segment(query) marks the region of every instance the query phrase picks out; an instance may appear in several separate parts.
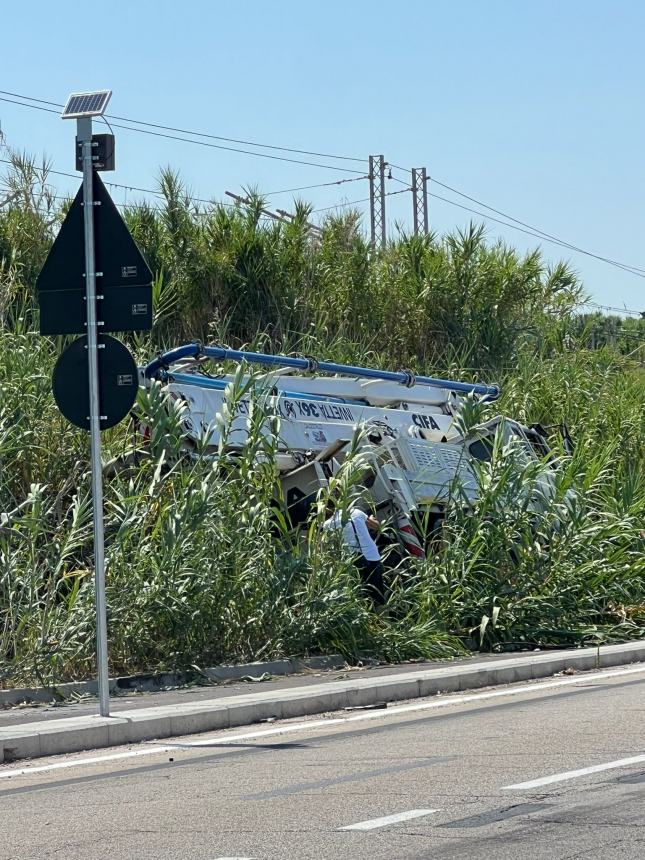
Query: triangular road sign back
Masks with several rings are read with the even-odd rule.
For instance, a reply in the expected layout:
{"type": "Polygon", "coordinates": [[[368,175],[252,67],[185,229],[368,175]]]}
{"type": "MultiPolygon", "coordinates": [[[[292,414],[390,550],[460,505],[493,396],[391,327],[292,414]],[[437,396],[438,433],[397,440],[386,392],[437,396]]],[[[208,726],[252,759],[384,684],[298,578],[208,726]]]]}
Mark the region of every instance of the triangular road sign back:
{"type": "MultiPolygon", "coordinates": [[[[101,279],[97,281],[97,290],[112,287],[149,285],[152,281],[152,274],[102,181],[99,173],[93,172],[93,183],[96,272],[103,272],[101,279]]],[[[53,245],[37,280],[37,291],[79,289],[85,291],[85,267],[83,211],[83,191],[81,185],[53,245]]]]}
{"type": "MultiPolygon", "coordinates": [[[[97,301],[97,319],[103,323],[103,331],[137,331],[150,329],[152,322],[152,301],[151,290],[152,274],[98,173],[93,172],[95,262],[97,295],[105,297],[97,301]]],[[[41,312],[41,334],[85,333],[85,273],[83,189],[81,184],[36,282],[41,312]]]]}

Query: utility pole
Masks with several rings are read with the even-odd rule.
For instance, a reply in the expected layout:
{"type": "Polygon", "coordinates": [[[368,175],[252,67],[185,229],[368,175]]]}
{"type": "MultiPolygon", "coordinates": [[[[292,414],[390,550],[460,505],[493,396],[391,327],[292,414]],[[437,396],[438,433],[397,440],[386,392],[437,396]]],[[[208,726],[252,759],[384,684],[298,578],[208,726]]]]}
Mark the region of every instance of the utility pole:
{"type": "Polygon", "coordinates": [[[413,221],[414,231],[414,235],[419,235],[422,229],[423,235],[427,235],[429,231],[427,192],[427,182],[426,167],[421,168],[412,168],[413,221]]]}
{"type": "Polygon", "coordinates": [[[386,245],[385,182],[385,172],[386,162],[383,155],[369,156],[370,215],[371,243],[373,247],[379,246],[384,249],[386,245]]]}

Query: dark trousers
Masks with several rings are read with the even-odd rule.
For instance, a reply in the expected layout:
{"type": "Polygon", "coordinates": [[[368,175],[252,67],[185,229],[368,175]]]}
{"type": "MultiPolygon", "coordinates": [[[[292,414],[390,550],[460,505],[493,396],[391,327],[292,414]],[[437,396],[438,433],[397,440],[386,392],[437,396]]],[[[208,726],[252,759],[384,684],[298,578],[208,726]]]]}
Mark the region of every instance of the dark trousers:
{"type": "Polygon", "coordinates": [[[361,556],[356,562],[366,592],[375,604],[382,605],[385,601],[385,591],[383,579],[383,566],[381,561],[370,561],[361,556]]]}

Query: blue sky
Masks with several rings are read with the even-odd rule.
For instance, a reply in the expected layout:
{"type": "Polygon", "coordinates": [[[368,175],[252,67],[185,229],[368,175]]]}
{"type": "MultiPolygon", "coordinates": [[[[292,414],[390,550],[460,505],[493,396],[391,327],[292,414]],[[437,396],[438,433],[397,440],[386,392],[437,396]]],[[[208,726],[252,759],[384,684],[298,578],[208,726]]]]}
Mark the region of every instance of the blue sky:
{"type": "MultiPolygon", "coordinates": [[[[481,0],[372,2],[327,0],[323,3],[184,0],[142,0],[104,4],[35,0],[3,7],[0,89],[60,102],[72,91],[108,87],[115,91],[109,109],[112,114],[236,138],[361,158],[382,153],[393,165],[426,167],[431,176],[492,206],[588,250],[645,269],[644,60],[645,4],[634,0],[539,0],[481,0]]],[[[333,166],[328,169],[247,156],[117,129],[117,170],[105,180],[152,188],[161,165],[177,167],[194,195],[211,198],[252,184],[267,192],[355,176],[339,168],[363,170],[361,163],[310,158],[333,166]]],[[[73,125],[49,114],[0,101],[0,120],[9,145],[38,154],[45,153],[59,170],[73,170],[73,125]]],[[[595,302],[640,310],[645,307],[645,280],[581,255],[544,243],[547,260],[570,259],[595,302]]],[[[367,180],[300,193],[319,208],[368,196],[367,180]]],[[[441,232],[469,223],[470,214],[431,197],[430,226],[441,232]]],[[[408,193],[388,197],[388,221],[411,225],[411,201],[408,193]]],[[[490,221],[487,235],[503,238],[523,250],[534,247],[537,240],[490,221]]],[[[293,195],[271,196],[272,206],[289,208],[293,195]]],[[[75,188],[76,180],[55,177],[62,192],[75,188]]],[[[135,199],[135,192],[113,191],[116,202],[135,199]]],[[[472,205],[435,184],[430,191],[472,205]]],[[[387,190],[403,188],[392,179],[387,190]]]]}

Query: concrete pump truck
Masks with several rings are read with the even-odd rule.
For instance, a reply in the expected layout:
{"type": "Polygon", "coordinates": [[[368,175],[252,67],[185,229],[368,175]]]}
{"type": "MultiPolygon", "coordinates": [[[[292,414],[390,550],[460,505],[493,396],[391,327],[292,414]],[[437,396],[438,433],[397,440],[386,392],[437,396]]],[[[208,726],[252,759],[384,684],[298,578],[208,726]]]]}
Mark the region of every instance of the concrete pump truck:
{"type": "MultiPolygon", "coordinates": [[[[461,501],[467,505],[475,500],[478,490],[476,462],[490,459],[496,432],[513,442],[525,461],[549,459],[550,451],[544,429],[538,425],[528,427],[500,415],[465,431],[458,417],[467,397],[476,402],[494,402],[500,393],[497,385],[461,382],[416,375],[409,371],[391,371],[320,361],[307,357],[282,356],[192,343],[170,350],[140,369],[142,385],[149,387],[157,381],[181,407],[181,424],[186,451],[214,457],[221,453],[221,414],[235,374],[209,374],[209,363],[235,362],[246,368],[257,364],[267,369],[261,375],[243,376],[243,381],[261,389],[272,413],[279,418],[279,433],[274,458],[287,508],[294,527],[305,521],[315,500],[341,466],[351,448],[360,450],[363,459],[369,466],[362,490],[372,508],[393,524],[404,552],[418,556],[424,555],[424,538],[414,526],[421,514],[432,524],[441,520],[450,494],[458,484],[461,501]]],[[[236,400],[225,439],[227,451],[233,455],[247,444],[247,422],[251,397],[247,384],[243,395],[236,400]]],[[[555,478],[547,469],[540,478],[544,493],[553,493],[555,478]]],[[[145,436],[150,432],[143,418],[138,429],[145,436]]]]}

